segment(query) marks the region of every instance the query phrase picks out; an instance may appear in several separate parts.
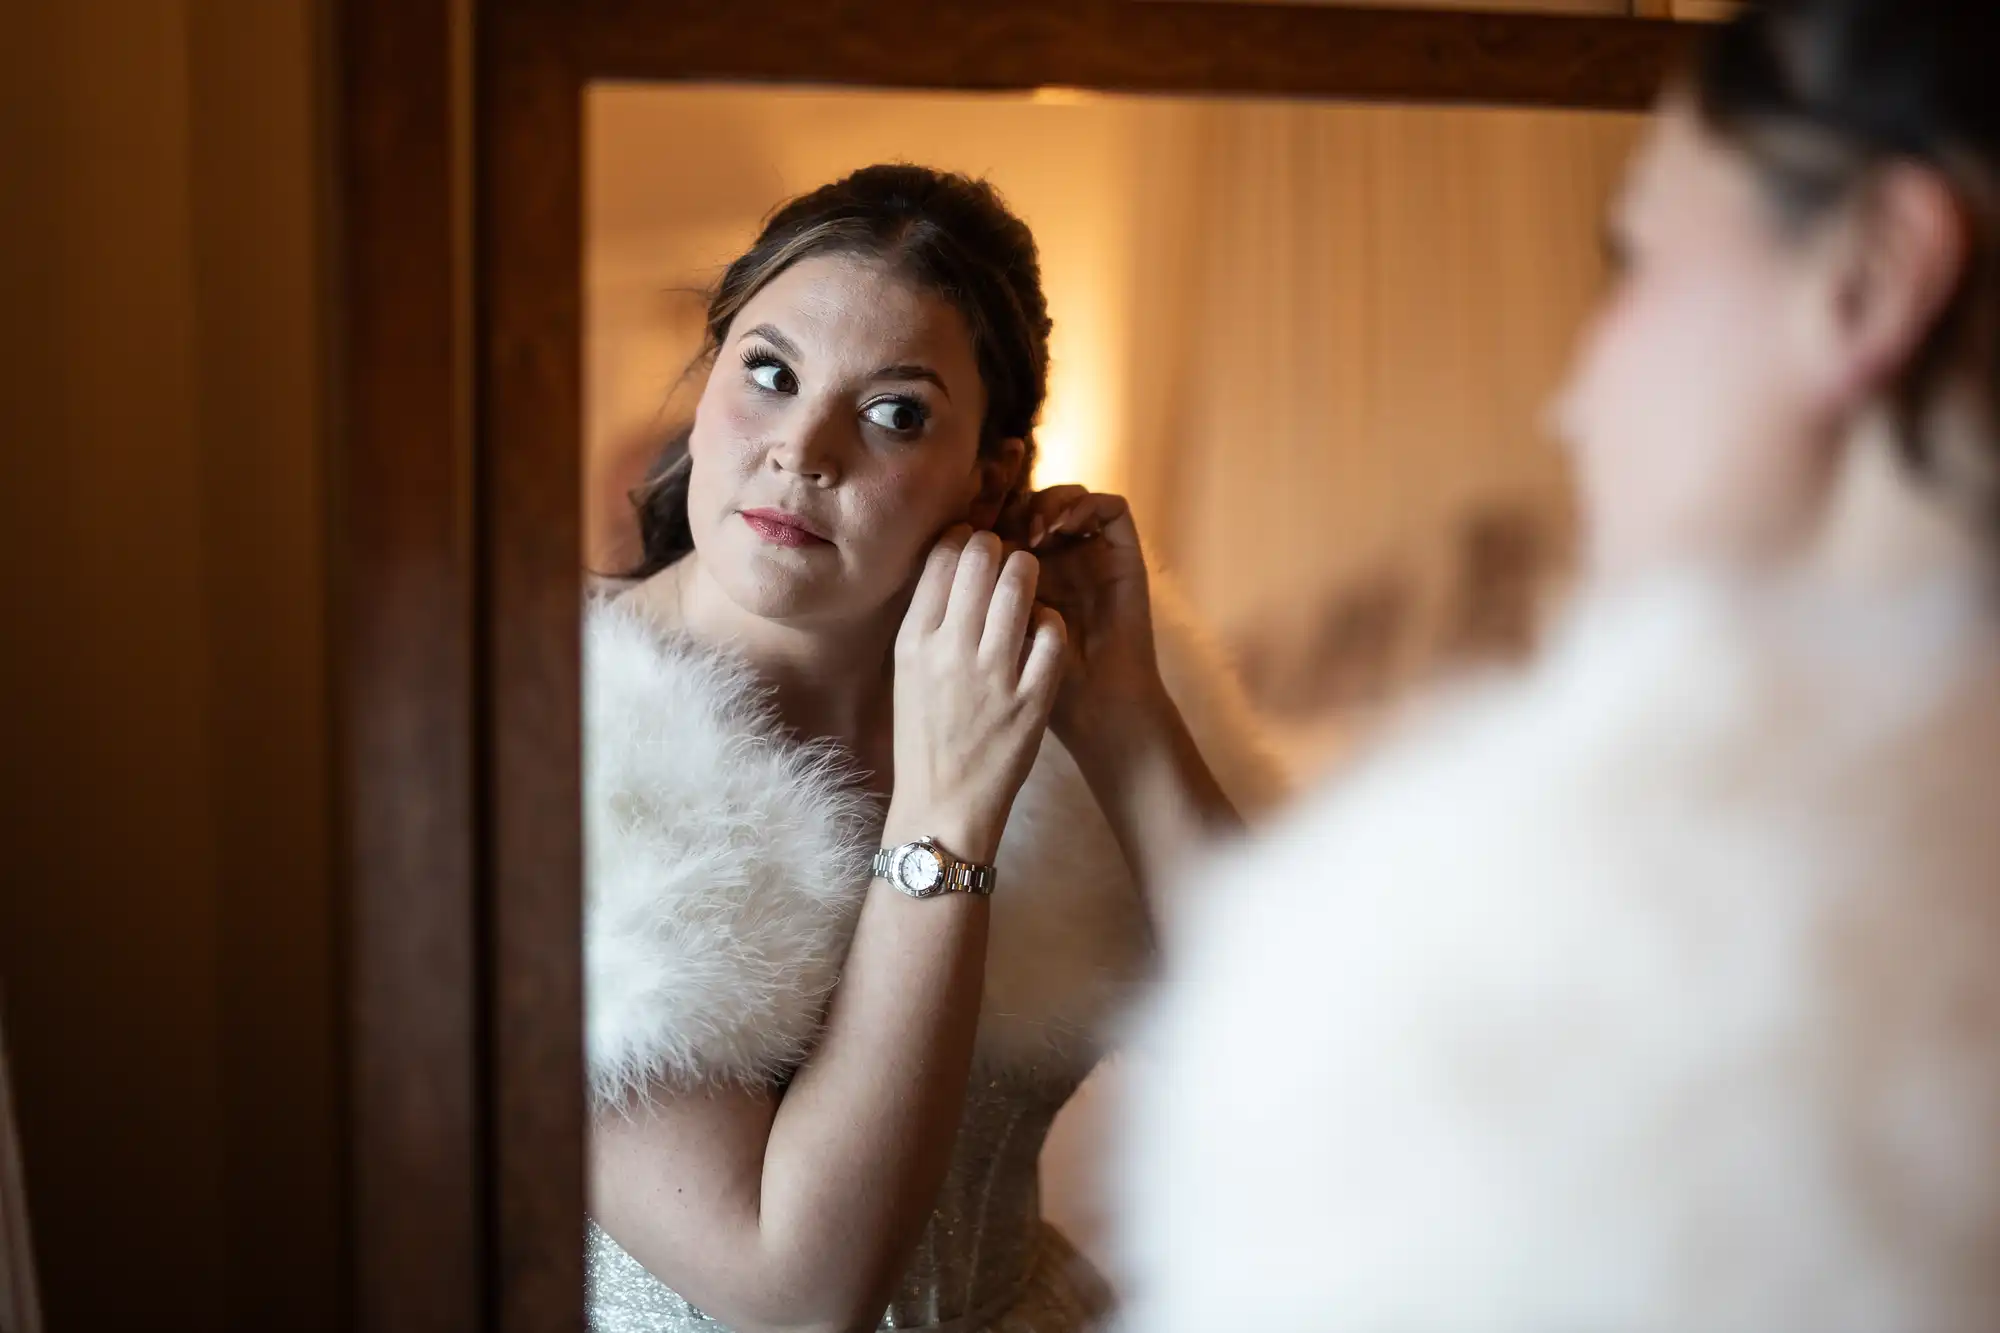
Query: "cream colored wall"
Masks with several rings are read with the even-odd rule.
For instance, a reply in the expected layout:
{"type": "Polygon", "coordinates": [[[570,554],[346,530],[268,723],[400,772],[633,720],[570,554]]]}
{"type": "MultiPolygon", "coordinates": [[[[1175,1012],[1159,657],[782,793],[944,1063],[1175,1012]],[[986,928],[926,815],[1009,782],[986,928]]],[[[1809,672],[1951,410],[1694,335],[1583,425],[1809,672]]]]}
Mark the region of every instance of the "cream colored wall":
{"type": "Polygon", "coordinates": [[[340,1316],[332,954],[325,451],[323,10],[311,0],[67,0],[12,9],[0,63],[0,430],[8,463],[0,497],[0,618],[7,644],[0,744],[8,770],[0,948],[9,1052],[48,1327],[331,1327],[340,1316]]]}

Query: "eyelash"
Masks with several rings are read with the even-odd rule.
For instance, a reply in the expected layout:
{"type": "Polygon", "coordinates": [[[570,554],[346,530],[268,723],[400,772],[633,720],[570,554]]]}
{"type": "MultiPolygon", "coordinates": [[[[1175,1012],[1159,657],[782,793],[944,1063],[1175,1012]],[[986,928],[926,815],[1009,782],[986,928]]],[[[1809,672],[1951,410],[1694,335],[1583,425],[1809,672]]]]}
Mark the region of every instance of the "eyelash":
{"type": "Polygon", "coordinates": [[[781,359],[769,351],[759,348],[752,348],[745,351],[741,359],[746,370],[753,370],[765,367],[776,367],[789,375],[793,374],[789,366],[781,359]]]}
{"type": "Polygon", "coordinates": [[[870,422],[878,429],[902,439],[913,439],[922,434],[928,424],[930,417],[929,409],[921,400],[908,396],[890,395],[875,399],[863,406],[864,413],[873,408],[888,405],[907,408],[916,415],[916,425],[906,430],[900,430],[870,422]]]}
{"type": "MultiPolygon", "coordinates": [[[[931,416],[928,406],[920,399],[911,396],[891,395],[874,399],[864,406],[863,411],[887,404],[905,407],[916,414],[918,424],[906,431],[896,431],[888,427],[876,427],[906,440],[921,435],[931,416]]],[[[764,348],[751,348],[744,352],[741,359],[746,371],[766,367],[775,367],[796,378],[790,367],[780,358],[764,348]]],[[[761,385],[755,385],[761,393],[782,392],[766,389],[761,385]]]]}

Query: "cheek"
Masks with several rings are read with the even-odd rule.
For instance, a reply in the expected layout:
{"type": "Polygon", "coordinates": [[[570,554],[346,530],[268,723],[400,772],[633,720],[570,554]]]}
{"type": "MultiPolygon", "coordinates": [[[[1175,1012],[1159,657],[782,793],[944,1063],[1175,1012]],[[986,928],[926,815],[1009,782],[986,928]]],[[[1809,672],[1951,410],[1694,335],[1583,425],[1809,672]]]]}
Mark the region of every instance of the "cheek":
{"type": "Polygon", "coordinates": [[[868,467],[853,470],[840,487],[843,522],[852,570],[874,597],[886,597],[912,579],[940,533],[965,517],[973,489],[942,451],[926,453],[922,444],[906,452],[877,456],[868,467]]]}
{"type": "Polygon", "coordinates": [[[700,408],[713,425],[716,437],[744,447],[766,435],[769,419],[776,409],[768,402],[748,391],[729,386],[714,386],[704,397],[700,408]]]}
{"type": "Polygon", "coordinates": [[[1658,283],[1633,287],[1608,310],[1592,337],[1584,365],[1584,391],[1591,429],[1611,433],[1671,434],[1686,444],[1689,434],[1709,434],[1741,412],[1740,397],[1764,379],[1760,368],[1773,345],[1773,306],[1758,299],[1748,286],[1719,281],[1699,285],[1658,283]]]}
{"type": "Polygon", "coordinates": [[[767,432],[766,410],[763,405],[743,394],[711,389],[698,405],[694,425],[694,443],[723,469],[740,469],[752,465],[761,452],[767,432]]]}
{"type": "Polygon", "coordinates": [[[937,534],[964,516],[973,491],[963,472],[939,453],[928,453],[920,446],[904,453],[882,457],[866,468],[856,469],[843,486],[845,507],[879,547],[925,549],[937,534]]]}
{"type": "Polygon", "coordinates": [[[1629,400],[1634,389],[1643,387],[1643,381],[1632,372],[1643,364],[1646,336],[1644,304],[1628,292],[1611,298],[1597,311],[1579,343],[1561,405],[1561,430],[1568,443],[1586,460],[1601,444],[1600,437],[1617,417],[1617,404],[1629,400]]]}
{"type": "Polygon", "coordinates": [[[1793,486],[1795,395],[1791,394],[1781,294],[1759,285],[1755,275],[1736,274],[1707,282],[1634,286],[1608,306],[1585,343],[1564,413],[1563,428],[1575,452],[1592,545],[1601,564],[1623,566],[1733,549],[1753,542],[1774,523],[1793,486]]]}
{"type": "Polygon", "coordinates": [[[705,509],[728,501],[744,479],[756,471],[762,456],[760,417],[754,406],[738,397],[709,390],[698,403],[688,444],[693,472],[690,484],[690,504],[705,509]]]}
{"type": "Polygon", "coordinates": [[[1561,406],[1560,432],[1573,452],[1586,515],[1597,532],[1622,525],[1621,509],[1627,497],[1644,492],[1651,484],[1644,475],[1650,464],[1668,455],[1675,426],[1660,419],[1672,407],[1659,401],[1661,388],[1677,377],[1663,355],[1671,340],[1665,313],[1649,291],[1630,284],[1606,301],[1582,341],[1561,406]]]}
{"type": "Polygon", "coordinates": [[[1571,434],[1587,466],[1639,468],[1659,481],[1664,473],[1708,468],[1765,429],[1785,378],[1776,360],[1787,341],[1780,326],[1781,301],[1746,276],[1717,275],[1704,281],[1635,285],[1608,308],[1589,340],[1579,367],[1571,434]]]}

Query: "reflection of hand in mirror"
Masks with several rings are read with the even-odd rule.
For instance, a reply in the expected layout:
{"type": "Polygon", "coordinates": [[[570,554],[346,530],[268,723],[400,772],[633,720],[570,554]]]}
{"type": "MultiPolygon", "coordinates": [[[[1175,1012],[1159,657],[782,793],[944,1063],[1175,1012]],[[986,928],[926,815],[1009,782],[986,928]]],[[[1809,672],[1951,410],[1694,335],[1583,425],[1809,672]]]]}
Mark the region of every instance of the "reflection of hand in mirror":
{"type": "Polygon", "coordinates": [[[1026,495],[1002,521],[1003,535],[1018,541],[1042,560],[1038,599],[1061,614],[1071,637],[1064,685],[1056,703],[1055,726],[1066,741],[1075,744],[1085,721],[1111,726],[1145,726],[1151,710],[1171,709],[1156,661],[1148,579],[1138,532],[1124,498],[1092,492],[1081,486],[1065,485],[1026,495]]]}
{"type": "Polygon", "coordinates": [[[1039,599],[1062,616],[1069,642],[1064,677],[1051,720],[1056,735],[1079,765],[1140,881],[1158,886],[1206,836],[1236,831],[1241,819],[1211,772],[1162,676],[1156,649],[1150,582],[1135,522],[1125,499],[1072,485],[1046,489],[1019,500],[1001,519],[1002,535],[1022,542],[1040,559],[1039,599]]]}
{"type": "Polygon", "coordinates": [[[982,862],[994,855],[1012,803],[1035,760],[1062,668],[1064,625],[1057,612],[1036,603],[1037,560],[1021,550],[1008,554],[996,536],[957,527],[929,553],[896,643],[894,731],[896,782],[889,823],[907,825],[912,837],[929,833],[946,839],[958,854],[982,862]]]}

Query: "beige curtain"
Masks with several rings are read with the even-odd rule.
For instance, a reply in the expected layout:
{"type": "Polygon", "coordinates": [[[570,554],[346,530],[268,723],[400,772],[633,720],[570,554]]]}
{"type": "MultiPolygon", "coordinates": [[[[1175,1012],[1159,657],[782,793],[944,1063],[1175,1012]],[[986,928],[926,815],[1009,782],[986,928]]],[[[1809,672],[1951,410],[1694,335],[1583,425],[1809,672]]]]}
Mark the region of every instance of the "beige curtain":
{"type": "Polygon", "coordinates": [[[1138,128],[1125,480],[1157,557],[1175,571],[1205,615],[1250,656],[1319,655],[1306,668],[1334,672],[1341,628],[1374,605],[1382,677],[1398,681],[1463,638],[1483,607],[1463,586],[1509,545],[1540,544],[1531,561],[1552,565],[1566,532],[1566,463],[1540,425],[1602,276],[1598,238],[1602,212],[1640,125],[1632,116],[1283,103],[1181,103],[1138,128]]]}
{"type": "Polygon", "coordinates": [[[1157,165],[1144,181],[1178,223],[1140,231],[1143,291],[1163,317],[1135,310],[1128,468],[1163,551],[1185,570],[1194,591],[1228,620],[1239,620],[1297,591],[1269,570],[1339,579],[1488,496],[1516,494],[1551,507],[1561,502],[1565,464],[1540,431],[1541,416],[1602,276],[1597,253],[1601,213],[1635,133],[1631,118],[1579,114],[1221,103],[1188,111],[1147,159],[1157,165]]]}

